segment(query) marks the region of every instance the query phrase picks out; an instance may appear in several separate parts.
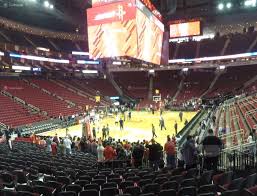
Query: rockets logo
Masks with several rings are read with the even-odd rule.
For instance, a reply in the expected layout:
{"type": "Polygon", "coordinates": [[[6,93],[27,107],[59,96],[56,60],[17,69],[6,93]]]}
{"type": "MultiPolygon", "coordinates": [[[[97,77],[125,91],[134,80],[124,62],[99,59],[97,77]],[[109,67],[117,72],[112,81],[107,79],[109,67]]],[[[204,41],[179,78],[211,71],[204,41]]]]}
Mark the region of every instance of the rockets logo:
{"type": "Polygon", "coordinates": [[[118,17],[119,20],[123,21],[124,19],[124,15],[126,15],[126,11],[125,11],[123,6],[122,5],[118,5],[117,8],[117,10],[114,10],[110,12],[100,13],[102,14],[97,14],[94,18],[94,20],[102,20],[111,18],[118,17]]]}

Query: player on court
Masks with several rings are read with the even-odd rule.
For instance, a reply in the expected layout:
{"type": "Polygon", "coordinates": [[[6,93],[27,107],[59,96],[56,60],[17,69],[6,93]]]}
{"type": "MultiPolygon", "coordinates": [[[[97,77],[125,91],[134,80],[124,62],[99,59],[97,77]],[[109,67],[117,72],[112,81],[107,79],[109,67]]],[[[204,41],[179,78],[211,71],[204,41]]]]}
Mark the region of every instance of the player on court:
{"type": "Polygon", "coordinates": [[[119,117],[117,113],[115,120],[115,125],[117,126],[119,123],[119,117]]]}
{"type": "Polygon", "coordinates": [[[152,138],[156,137],[154,138],[158,137],[157,136],[155,132],[155,128],[153,123],[152,126],[152,138]]]}

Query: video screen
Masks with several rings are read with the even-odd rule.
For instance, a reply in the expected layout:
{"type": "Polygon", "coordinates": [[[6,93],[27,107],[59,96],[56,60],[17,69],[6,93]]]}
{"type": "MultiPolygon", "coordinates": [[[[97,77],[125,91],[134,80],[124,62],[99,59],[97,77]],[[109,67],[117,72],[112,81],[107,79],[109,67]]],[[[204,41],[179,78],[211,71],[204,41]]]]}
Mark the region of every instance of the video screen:
{"type": "Polygon", "coordinates": [[[170,38],[186,37],[190,36],[194,36],[201,35],[201,22],[199,21],[194,21],[192,22],[188,22],[175,24],[171,24],[170,27],[170,38]]]}
{"type": "Polygon", "coordinates": [[[88,11],[88,27],[89,53],[95,58],[101,58],[121,56],[127,56],[136,57],[137,49],[136,43],[137,39],[136,28],[136,24],[135,17],[136,11],[135,7],[131,7],[126,3],[116,3],[90,9],[88,11]]]}
{"type": "Polygon", "coordinates": [[[132,1],[126,1],[115,3],[93,8],[87,10],[88,20],[88,30],[89,52],[93,58],[105,58],[126,56],[157,64],[161,63],[163,36],[164,27],[162,29],[162,23],[153,15],[142,11],[136,7],[135,1],[131,0],[132,1]]]}
{"type": "Polygon", "coordinates": [[[136,17],[138,33],[138,59],[140,59],[148,62],[152,62],[156,64],[160,64],[162,48],[163,34],[163,33],[159,27],[152,21],[142,12],[138,9],[136,17]]]}

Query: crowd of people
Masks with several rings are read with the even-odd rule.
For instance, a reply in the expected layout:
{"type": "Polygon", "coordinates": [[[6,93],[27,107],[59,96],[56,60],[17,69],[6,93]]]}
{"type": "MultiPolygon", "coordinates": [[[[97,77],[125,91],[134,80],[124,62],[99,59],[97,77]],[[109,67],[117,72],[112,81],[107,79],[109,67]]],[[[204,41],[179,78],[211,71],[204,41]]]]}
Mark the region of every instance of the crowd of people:
{"type": "Polygon", "coordinates": [[[153,139],[150,141],[143,140],[143,141],[132,142],[132,143],[126,140],[116,140],[110,137],[103,140],[96,140],[89,136],[88,138],[84,137],[81,138],[77,137],[72,137],[68,135],[64,138],[58,137],[57,133],[54,137],[45,136],[37,136],[33,133],[30,138],[33,145],[38,145],[39,148],[43,148],[54,155],[70,155],[76,151],[80,151],[86,153],[91,153],[97,157],[99,165],[115,161],[128,166],[140,167],[144,166],[148,167],[149,166],[157,170],[166,166],[170,168],[181,167],[188,169],[196,167],[199,164],[203,164],[208,169],[217,170],[219,154],[222,148],[222,141],[213,134],[213,130],[208,130],[208,134],[199,145],[197,145],[193,136],[188,135],[186,141],[182,146],[178,147],[177,142],[175,137],[167,136],[167,141],[163,146],[153,139]],[[199,160],[205,161],[203,163],[199,160]]]}

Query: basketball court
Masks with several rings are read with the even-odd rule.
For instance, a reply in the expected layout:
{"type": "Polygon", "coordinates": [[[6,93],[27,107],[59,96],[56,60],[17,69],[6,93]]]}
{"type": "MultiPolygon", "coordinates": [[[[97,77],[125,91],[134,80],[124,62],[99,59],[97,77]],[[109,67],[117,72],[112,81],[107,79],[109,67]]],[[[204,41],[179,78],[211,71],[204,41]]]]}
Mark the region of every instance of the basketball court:
{"type": "MultiPolygon", "coordinates": [[[[116,140],[121,139],[121,140],[125,139],[131,142],[146,140],[152,139],[152,130],[151,125],[154,124],[157,136],[156,141],[162,144],[166,142],[167,135],[172,136],[175,132],[174,125],[176,120],[178,124],[178,132],[184,127],[185,120],[190,121],[194,116],[197,112],[183,112],[183,120],[181,123],[179,117],[179,112],[171,111],[167,111],[163,112],[163,117],[165,121],[166,130],[160,130],[159,123],[159,119],[160,115],[159,112],[155,112],[154,116],[151,112],[141,111],[133,111],[131,120],[126,119],[124,123],[124,130],[121,131],[119,125],[115,125],[115,116],[109,116],[102,119],[97,123],[89,125],[91,128],[95,127],[97,131],[97,138],[102,137],[102,127],[108,124],[110,129],[110,136],[116,140]]],[[[70,126],[68,132],[72,137],[75,136],[82,137],[82,125],[76,125],[71,127],[70,126]]],[[[59,137],[64,137],[66,134],[66,129],[59,129],[47,132],[40,135],[46,135],[53,136],[57,133],[59,137]]]]}

